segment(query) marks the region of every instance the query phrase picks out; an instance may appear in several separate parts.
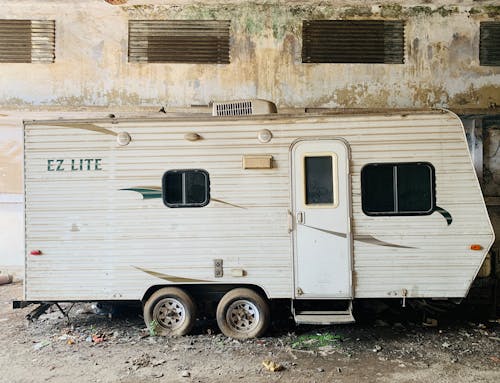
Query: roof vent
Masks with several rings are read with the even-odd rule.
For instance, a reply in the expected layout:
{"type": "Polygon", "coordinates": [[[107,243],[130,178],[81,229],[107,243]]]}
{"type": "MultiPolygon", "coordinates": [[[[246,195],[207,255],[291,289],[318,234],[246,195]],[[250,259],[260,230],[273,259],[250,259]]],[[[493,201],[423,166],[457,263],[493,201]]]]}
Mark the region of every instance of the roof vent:
{"type": "Polygon", "coordinates": [[[244,100],[221,102],[214,102],[212,108],[212,116],[234,116],[257,115],[263,115],[268,114],[277,113],[276,105],[272,102],[265,100],[257,99],[252,100],[244,100]]]}

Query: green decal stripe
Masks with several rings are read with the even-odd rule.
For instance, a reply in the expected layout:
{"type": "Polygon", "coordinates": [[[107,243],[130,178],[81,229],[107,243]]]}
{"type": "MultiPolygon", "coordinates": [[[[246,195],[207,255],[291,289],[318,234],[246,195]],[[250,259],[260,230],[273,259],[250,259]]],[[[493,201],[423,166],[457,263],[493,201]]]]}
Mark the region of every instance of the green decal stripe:
{"type": "Polygon", "coordinates": [[[450,213],[446,210],[438,206],[436,206],[435,209],[435,211],[439,213],[446,219],[448,227],[452,223],[453,219],[450,213]]]}
{"type": "Polygon", "coordinates": [[[150,199],[161,198],[162,194],[161,190],[156,189],[142,188],[125,188],[123,189],[119,189],[121,190],[132,191],[140,193],[143,197],[143,199],[150,199]]]}

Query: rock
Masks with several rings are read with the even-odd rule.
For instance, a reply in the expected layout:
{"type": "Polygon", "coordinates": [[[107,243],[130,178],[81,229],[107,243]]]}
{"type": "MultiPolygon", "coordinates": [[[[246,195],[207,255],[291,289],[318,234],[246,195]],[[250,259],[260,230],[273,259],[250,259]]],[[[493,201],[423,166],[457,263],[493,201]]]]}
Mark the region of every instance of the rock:
{"type": "Polygon", "coordinates": [[[33,347],[34,350],[39,350],[51,344],[51,342],[46,340],[44,340],[44,341],[36,343],[33,347]]]}
{"type": "Polygon", "coordinates": [[[340,367],[337,367],[337,371],[338,373],[342,373],[342,371],[340,367]]]}
{"type": "Polygon", "coordinates": [[[378,345],[375,345],[372,351],[374,352],[378,352],[382,350],[382,347],[378,345]]]}
{"type": "Polygon", "coordinates": [[[185,370],[181,372],[181,377],[185,377],[186,378],[191,376],[190,372],[186,370],[185,370]]]}
{"type": "Polygon", "coordinates": [[[319,367],[318,369],[317,367],[317,372],[324,372],[325,370],[323,368],[319,367]]]}
{"type": "Polygon", "coordinates": [[[4,274],[0,272],[0,285],[6,284],[10,284],[11,283],[13,279],[12,275],[8,274],[4,274]]]}
{"type": "Polygon", "coordinates": [[[447,342],[443,342],[445,343],[442,343],[442,347],[444,348],[448,348],[451,347],[451,344],[447,342]]]}

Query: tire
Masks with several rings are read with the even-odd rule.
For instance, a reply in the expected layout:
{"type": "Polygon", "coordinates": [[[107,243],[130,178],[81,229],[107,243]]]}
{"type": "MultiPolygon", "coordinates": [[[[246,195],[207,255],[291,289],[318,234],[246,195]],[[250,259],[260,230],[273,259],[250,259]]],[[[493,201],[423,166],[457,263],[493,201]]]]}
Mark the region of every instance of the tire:
{"type": "Polygon", "coordinates": [[[270,312],[268,303],[263,297],[251,289],[245,288],[237,288],[226,293],[220,301],[217,308],[216,317],[218,325],[222,333],[227,336],[236,339],[243,340],[261,336],[265,333],[270,323],[270,312]]]}
{"type": "Polygon", "coordinates": [[[145,324],[152,334],[163,336],[179,336],[188,334],[194,325],[196,318],[196,307],[191,296],[181,289],[174,287],[166,287],[158,290],[145,302],[143,311],[145,324]]]}

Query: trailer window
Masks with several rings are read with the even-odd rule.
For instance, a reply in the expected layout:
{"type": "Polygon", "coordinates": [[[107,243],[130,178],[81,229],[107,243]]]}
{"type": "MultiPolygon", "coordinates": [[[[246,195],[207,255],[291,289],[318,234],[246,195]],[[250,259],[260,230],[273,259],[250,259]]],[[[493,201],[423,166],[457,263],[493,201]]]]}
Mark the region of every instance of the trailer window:
{"type": "Polygon", "coordinates": [[[165,205],[172,208],[183,207],[202,207],[207,205],[210,199],[209,178],[209,174],[204,170],[196,169],[190,170],[171,170],[166,172],[163,177],[163,198],[165,205]]]}
{"type": "Polygon", "coordinates": [[[304,163],[305,185],[305,205],[329,204],[334,204],[333,173],[333,157],[324,155],[326,156],[304,156],[304,163]]]}
{"type": "Polygon", "coordinates": [[[406,215],[431,214],[435,207],[435,174],[434,167],[429,163],[419,163],[375,164],[369,164],[363,167],[361,174],[362,209],[366,215],[406,215]]]}

